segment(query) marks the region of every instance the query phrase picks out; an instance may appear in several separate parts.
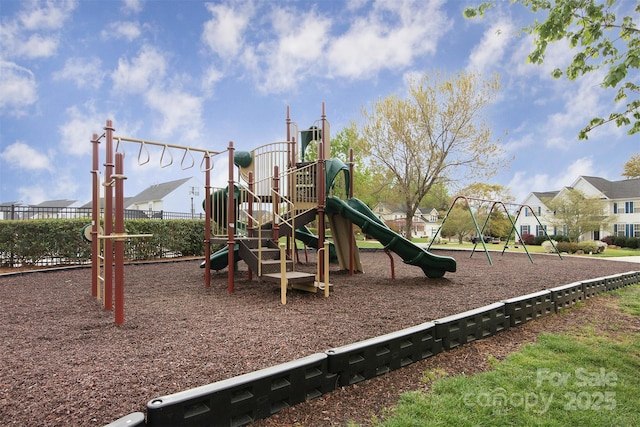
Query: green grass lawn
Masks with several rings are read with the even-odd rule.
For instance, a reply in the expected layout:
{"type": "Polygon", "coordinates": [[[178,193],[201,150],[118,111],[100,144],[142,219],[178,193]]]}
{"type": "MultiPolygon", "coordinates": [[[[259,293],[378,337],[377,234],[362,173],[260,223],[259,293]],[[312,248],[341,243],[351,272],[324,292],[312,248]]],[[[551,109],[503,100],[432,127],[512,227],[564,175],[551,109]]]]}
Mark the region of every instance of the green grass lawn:
{"type": "MultiPolygon", "coordinates": [[[[640,334],[621,330],[609,335],[586,325],[583,329],[569,335],[542,334],[534,344],[527,345],[501,362],[495,362],[493,371],[471,376],[442,377],[441,373],[435,375],[425,374],[425,381],[433,381],[430,393],[414,392],[403,394],[389,419],[374,423],[380,427],[431,426],[640,426],[640,334]]],[[[619,298],[619,309],[640,317],[640,284],[610,293],[607,298],[619,298]]]]}
{"type": "MultiPolygon", "coordinates": [[[[606,249],[604,253],[590,255],[586,254],[580,256],[599,258],[615,257],[634,256],[640,256],[640,249],[606,249]]],[[[464,243],[460,244],[456,242],[446,242],[448,243],[434,244],[430,249],[449,249],[456,250],[463,249],[470,250],[474,247],[474,243],[464,243]]],[[[357,244],[359,248],[383,248],[382,244],[375,240],[368,240],[364,241],[358,240],[357,244]]],[[[516,247],[512,242],[505,251],[507,252],[526,253],[524,248],[521,244],[516,247]]],[[[486,243],[486,249],[493,251],[502,251],[504,247],[505,243],[503,242],[499,244],[486,243]]],[[[526,249],[531,253],[545,253],[542,247],[537,245],[527,245],[526,249]]],[[[428,247],[428,239],[414,239],[413,242],[422,246],[428,247]]],[[[484,249],[481,243],[476,246],[476,251],[483,251],[484,249]]]]}

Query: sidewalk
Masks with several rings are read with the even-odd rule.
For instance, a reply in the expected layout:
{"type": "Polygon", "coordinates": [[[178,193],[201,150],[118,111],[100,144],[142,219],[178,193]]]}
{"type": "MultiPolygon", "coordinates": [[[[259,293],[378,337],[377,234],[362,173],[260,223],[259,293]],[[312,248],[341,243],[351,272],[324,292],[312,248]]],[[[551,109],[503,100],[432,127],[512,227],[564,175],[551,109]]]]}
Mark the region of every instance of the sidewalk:
{"type": "Polygon", "coordinates": [[[626,257],[617,257],[603,258],[601,259],[609,260],[627,262],[636,263],[640,263],[640,256],[628,256],[626,257]]]}

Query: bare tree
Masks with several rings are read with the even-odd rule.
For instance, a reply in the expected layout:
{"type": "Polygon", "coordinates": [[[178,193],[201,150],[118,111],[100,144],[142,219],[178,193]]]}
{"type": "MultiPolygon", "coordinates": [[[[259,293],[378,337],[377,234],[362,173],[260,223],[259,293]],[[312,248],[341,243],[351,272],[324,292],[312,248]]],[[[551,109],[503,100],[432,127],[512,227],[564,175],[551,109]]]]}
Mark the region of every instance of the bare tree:
{"type": "Polygon", "coordinates": [[[474,182],[480,178],[488,179],[509,162],[500,146],[493,140],[489,126],[483,121],[483,110],[494,98],[500,87],[497,75],[489,80],[483,80],[476,74],[462,72],[452,76],[447,76],[439,73],[410,81],[407,99],[391,95],[372,104],[371,111],[363,109],[362,134],[366,143],[365,152],[371,164],[372,169],[388,176],[388,183],[401,198],[406,206],[406,228],[410,237],[413,216],[425,196],[434,185],[455,180],[466,181],[465,176],[474,182]]]}

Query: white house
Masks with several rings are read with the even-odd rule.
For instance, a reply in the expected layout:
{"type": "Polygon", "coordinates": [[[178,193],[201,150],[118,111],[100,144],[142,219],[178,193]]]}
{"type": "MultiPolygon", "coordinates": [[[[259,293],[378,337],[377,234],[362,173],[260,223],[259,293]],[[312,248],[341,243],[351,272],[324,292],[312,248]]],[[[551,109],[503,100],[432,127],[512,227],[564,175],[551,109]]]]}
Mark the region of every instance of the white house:
{"type": "Polygon", "coordinates": [[[125,209],[157,212],[161,211],[168,212],[191,212],[193,216],[198,216],[202,211],[202,203],[204,199],[204,185],[200,183],[197,179],[191,177],[168,182],[152,185],[128,200],[125,209]]]}
{"type": "MultiPolygon", "coordinates": [[[[416,237],[423,237],[434,238],[440,226],[439,214],[435,208],[428,208],[420,207],[415,212],[412,223],[412,235],[416,237]]],[[[405,228],[406,208],[403,204],[380,202],[374,206],[373,211],[377,217],[390,227],[403,233],[405,228]]]]}
{"type": "Polygon", "coordinates": [[[612,181],[600,177],[580,176],[575,180],[571,186],[561,190],[545,192],[533,192],[521,203],[531,208],[524,208],[515,225],[521,234],[527,233],[539,236],[544,235],[543,228],[550,235],[561,235],[566,234],[566,230],[552,228],[545,218],[553,214],[543,201],[563,196],[563,192],[570,188],[580,191],[587,197],[595,197],[605,201],[604,215],[613,218],[612,223],[602,226],[600,230],[594,231],[581,236],[581,240],[597,240],[610,235],[614,235],[630,237],[640,237],[640,178],[612,181]]]}

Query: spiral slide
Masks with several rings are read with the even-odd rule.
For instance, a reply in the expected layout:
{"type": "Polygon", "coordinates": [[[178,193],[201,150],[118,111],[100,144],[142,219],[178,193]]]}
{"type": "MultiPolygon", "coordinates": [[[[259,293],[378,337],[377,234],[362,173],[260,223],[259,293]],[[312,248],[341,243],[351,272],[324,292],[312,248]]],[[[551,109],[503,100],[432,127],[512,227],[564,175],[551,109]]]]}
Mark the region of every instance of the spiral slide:
{"type": "Polygon", "coordinates": [[[394,232],[375,215],[363,202],[356,198],[352,198],[345,200],[333,196],[327,198],[326,212],[338,214],[360,227],[364,233],[372,236],[387,248],[400,256],[406,264],[413,265],[420,267],[428,278],[442,278],[446,272],[456,272],[456,262],[454,258],[434,255],[394,232]]]}

